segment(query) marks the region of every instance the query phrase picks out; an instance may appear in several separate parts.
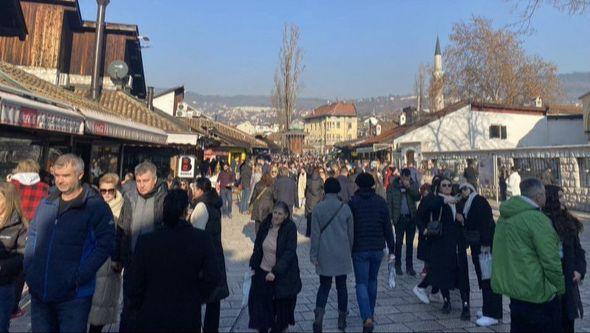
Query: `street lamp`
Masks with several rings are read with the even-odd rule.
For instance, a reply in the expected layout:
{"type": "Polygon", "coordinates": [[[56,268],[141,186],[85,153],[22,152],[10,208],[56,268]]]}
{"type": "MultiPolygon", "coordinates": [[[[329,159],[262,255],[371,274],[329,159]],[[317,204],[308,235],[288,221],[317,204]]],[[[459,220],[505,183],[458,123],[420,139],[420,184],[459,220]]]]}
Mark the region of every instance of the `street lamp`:
{"type": "Polygon", "coordinates": [[[94,63],[91,84],[92,100],[98,100],[100,95],[99,91],[101,83],[99,82],[101,78],[101,72],[100,74],[102,59],[102,51],[104,43],[104,36],[105,20],[106,8],[111,0],[97,0],[98,9],[97,10],[96,33],[95,51],[94,58],[94,63]]]}

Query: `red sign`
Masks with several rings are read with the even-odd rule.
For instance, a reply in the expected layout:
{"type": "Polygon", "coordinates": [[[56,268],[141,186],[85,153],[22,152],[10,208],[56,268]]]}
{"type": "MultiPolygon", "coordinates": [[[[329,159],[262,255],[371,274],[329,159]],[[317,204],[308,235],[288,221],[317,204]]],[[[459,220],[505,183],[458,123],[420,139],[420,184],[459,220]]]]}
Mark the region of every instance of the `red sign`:
{"type": "Polygon", "coordinates": [[[108,132],[108,126],[106,123],[102,122],[95,122],[97,121],[93,122],[93,133],[97,135],[106,135],[108,132]]]}
{"type": "Polygon", "coordinates": [[[37,117],[38,119],[38,110],[27,107],[22,106],[20,109],[20,115],[18,123],[22,126],[25,127],[35,128],[39,127],[38,124],[37,117]]]}

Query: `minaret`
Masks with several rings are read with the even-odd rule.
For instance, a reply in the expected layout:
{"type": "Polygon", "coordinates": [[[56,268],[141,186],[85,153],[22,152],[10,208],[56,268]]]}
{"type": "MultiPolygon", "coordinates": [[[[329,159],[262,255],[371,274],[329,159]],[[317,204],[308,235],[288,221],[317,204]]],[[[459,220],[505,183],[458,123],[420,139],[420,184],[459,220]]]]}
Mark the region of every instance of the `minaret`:
{"type": "Polygon", "coordinates": [[[433,85],[433,94],[434,100],[432,104],[434,108],[434,112],[438,111],[444,108],[443,80],[442,60],[442,56],[440,48],[440,43],[437,35],[435,53],[434,58],[433,85]]]}

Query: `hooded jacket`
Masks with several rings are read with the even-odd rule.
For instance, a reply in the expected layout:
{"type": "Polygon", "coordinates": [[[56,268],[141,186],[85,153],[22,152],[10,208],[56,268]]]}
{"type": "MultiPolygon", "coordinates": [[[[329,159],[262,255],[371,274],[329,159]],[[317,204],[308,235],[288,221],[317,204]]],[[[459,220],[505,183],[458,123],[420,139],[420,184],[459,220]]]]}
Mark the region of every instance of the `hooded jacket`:
{"type": "Polygon", "coordinates": [[[491,285],[494,292],[519,300],[537,304],[549,302],[557,295],[562,295],[565,291],[564,279],[559,252],[559,239],[549,219],[541,212],[518,195],[506,201],[500,206],[500,218],[497,223],[493,242],[492,269],[491,285]]]}
{"type": "Polygon", "coordinates": [[[59,214],[60,198],[60,192],[55,193],[41,201],[35,217],[31,223],[26,244],[24,264],[27,285],[32,295],[44,302],[59,302],[93,295],[95,287],[95,276],[98,270],[113,251],[115,232],[113,216],[109,207],[103,200],[98,193],[87,185],[83,185],[84,193],[82,198],[74,202],[64,211],[59,214]]]}
{"type": "Polygon", "coordinates": [[[38,173],[17,173],[11,177],[11,182],[16,188],[18,190],[21,202],[21,207],[24,215],[29,222],[34,218],[35,212],[42,199],[48,195],[49,186],[41,181],[38,173]]]}
{"type": "Polygon", "coordinates": [[[13,282],[23,269],[23,259],[26,237],[26,228],[19,214],[15,211],[7,222],[6,225],[0,228],[0,268],[0,285],[5,285],[13,282]]]}

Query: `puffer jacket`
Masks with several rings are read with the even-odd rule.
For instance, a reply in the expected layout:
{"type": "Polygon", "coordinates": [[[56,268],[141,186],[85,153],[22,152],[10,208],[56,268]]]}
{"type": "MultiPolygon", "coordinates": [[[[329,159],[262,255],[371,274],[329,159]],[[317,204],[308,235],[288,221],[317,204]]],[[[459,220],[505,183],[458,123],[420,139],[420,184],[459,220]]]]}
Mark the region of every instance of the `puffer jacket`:
{"type": "Polygon", "coordinates": [[[565,292],[564,277],[559,252],[559,238],[550,221],[545,215],[520,196],[516,196],[503,203],[500,207],[500,218],[497,223],[493,242],[494,246],[492,250],[492,274],[491,285],[494,292],[505,295],[511,298],[532,303],[544,303],[565,292]]]}
{"type": "Polygon", "coordinates": [[[387,204],[383,198],[376,194],[373,190],[367,189],[359,189],[354,195],[349,203],[350,208],[353,215],[354,227],[354,239],[352,252],[376,251],[380,251],[384,249],[386,242],[391,254],[395,248],[395,242],[388,209],[387,204]]]}
{"type": "Polygon", "coordinates": [[[103,200],[98,193],[87,185],[83,185],[84,191],[83,197],[75,202],[65,211],[59,214],[60,196],[59,191],[42,200],[35,217],[31,223],[26,244],[24,264],[26,280],[31,294],[44,302],[59,302],[93,295],[95,287],[95,279],[96,273],[113,251],[115,235],[113,216],[108,206],[103,200]]]}
{"type": "Polygon", "coordinates": [[[7,222],[6,225],[0,228],[0,268],[0,285],[5,285],[14,282],[16,278],[23,270],[23,257],[26,239],[26,228],[17,212],[15,211],[7,222]]]}

